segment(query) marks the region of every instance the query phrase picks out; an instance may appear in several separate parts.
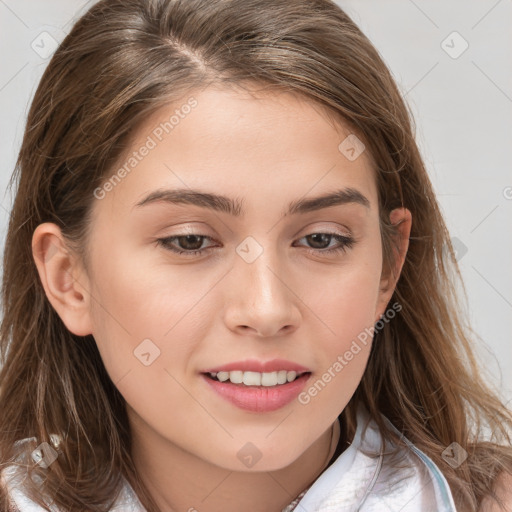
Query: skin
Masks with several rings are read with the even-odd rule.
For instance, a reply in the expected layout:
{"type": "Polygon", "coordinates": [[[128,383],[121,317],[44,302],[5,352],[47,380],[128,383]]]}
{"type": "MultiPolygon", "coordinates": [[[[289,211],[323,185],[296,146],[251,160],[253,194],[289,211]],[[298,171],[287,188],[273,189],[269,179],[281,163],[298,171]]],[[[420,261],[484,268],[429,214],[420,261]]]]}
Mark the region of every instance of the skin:
{"type": "MultiPolygon", "coordinates": [[[[370,329],[386,310],[405,258],[412,219],[408,209],[393,210],[390,221],[400,223],[395,278],[383,273],[376,184],[367,150],[351,162],[337,148],[351,131],[331,121],[321,108],[291,93],[261,93],[210,87],[194,95],[198,104],[103,200],[94,199],[89,273],[65,244],[58,226],[50,223],[40,224],[33,235],[34,257],[47,297],[71,333],[94,336],[109,375],[125,398],[134,439],[133,456],[149,489],[162,511],[279,511],[324,471],[330,447],[331,427],[352,396],[363,374],[371,346],[370,342],[305,406],[295,401],[276,411],[261,413],[243,411],[212,392],[198,372],[214,366],[250,358],[269,360],[280,357],[306,366],[313,374],[310,383],[318,379],[366,328],[370,329]],[[134,205],[156,188],[195,188],[244,200],[245,216],[239,218],[193,205],[154,204],[135,209],[134,205]],[[344,187],[356,188],[369,199],[370,208],[351,203],[281,218],[282,211],[292,200],[320,195],[344,187]],[[156,239],[185,233],[205,236],[201,248],[215,247],[198,256],[180,256],[155,243],[156,239]],[[350,249],[330,256],[321,252],[340,244],[334,239],[316,242],[306,235],[327,232],[353,236],[357,241],[350,249]],[[160,356],[146,367],[134,355],[135,348],[147,337],[160,348],[160,356]],[[237,254],[236,247],[250,235],[264,250],[250,265],[237,254]],[[249,469],[236,455],[248,441],[256,446],[262,458],[249,469]]],[[[163,108],[138,131],[130,150],[140,148],[159,122],[169,119],[177,105],[173,105],[163,108]]],[[[175,240],[172,245],[185,251],[192,244],[175,240]]]]}

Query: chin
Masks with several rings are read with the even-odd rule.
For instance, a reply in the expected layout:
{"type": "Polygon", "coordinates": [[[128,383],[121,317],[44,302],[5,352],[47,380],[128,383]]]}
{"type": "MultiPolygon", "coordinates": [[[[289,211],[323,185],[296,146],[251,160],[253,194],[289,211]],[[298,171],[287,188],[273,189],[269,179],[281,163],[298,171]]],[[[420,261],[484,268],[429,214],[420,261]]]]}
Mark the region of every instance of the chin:
{"type": "Polygon", "coordinates": [[[270,446],[260,450],[254,443],[247,442],[238,449],[234,458],[229,458],[232,463],[226,464],[226,459],[219,465],[232,471],[245,472],[252,472],[275,471],[283,469],[294,463],[302,454],[301,452],[296,453],[291,450],[286,452],[275,449],[270,446]]]}

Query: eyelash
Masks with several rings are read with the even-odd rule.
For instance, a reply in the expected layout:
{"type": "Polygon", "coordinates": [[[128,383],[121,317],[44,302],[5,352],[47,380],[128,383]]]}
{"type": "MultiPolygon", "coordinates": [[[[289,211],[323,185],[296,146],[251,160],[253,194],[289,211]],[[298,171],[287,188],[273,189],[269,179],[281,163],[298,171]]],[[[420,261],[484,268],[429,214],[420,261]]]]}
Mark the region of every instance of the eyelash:
{"type": "MultiPolygon", "coordinates": [[[[308,252],[315,254],[321,254],[334,255],[342,252],[345,253],[355,245],[356,241],[353,237],[327,232],[315,232],[300,238],[299,240],[308,236],[320,234],[330,236],[341,244],[340,246],[328,249],[320,249],[308,248],[308,252]]],[[[208,239],[212,240],[212,238],[206,235],[192,234],[189,233],[185,234],[175,235],[168,237],[155,240],[159,246],[163,246],[165,249],[177,254],[182,255],[186,254],[186,257],[189,257],[201,254],[204,252],[215,247],[209,247],[197,250],[180,250],[171,245],[171,242],[176,239],[188,236],[193,236],[199,238],[208,239]]]]}

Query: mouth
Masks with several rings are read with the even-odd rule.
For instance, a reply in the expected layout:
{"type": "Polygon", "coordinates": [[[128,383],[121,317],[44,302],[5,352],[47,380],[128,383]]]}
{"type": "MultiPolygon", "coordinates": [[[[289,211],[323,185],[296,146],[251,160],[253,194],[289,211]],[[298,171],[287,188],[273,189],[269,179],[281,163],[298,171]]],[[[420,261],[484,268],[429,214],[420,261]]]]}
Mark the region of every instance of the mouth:
{"type": "Polygon", "coordinates": [[[238,408],[247,411],[259,413],[275,411],[284,407],[292,402],[304,388],[311,376],[311,372],[279,371],[262,373],[236,370],[228,372],[207,372],[201,374],[208,387],[215,392],[215,396],[219,396],[238,408]]]}

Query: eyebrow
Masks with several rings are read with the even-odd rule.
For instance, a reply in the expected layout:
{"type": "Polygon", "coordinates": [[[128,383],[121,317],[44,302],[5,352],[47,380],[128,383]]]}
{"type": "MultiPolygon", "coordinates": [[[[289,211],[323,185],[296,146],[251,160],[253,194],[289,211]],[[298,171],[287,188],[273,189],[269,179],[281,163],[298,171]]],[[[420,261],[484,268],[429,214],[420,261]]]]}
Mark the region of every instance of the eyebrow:
{"type": "MultiPolygon", "coordinates": [[[[206,208],[238,217],[244,216],[243,200],[235,199],[221,195],[190,189],[158,189],[149,194],[133,206],[139,208],[153,203],[186,204],[206,208]]],[[[353,203],[362,205],[366,208],[370,209],[370,202],[359,190],[352,188],[344,188],[312,198],[302,198],[291,202],[281,216],[307,213],[329,207],[353,203]]]]}

